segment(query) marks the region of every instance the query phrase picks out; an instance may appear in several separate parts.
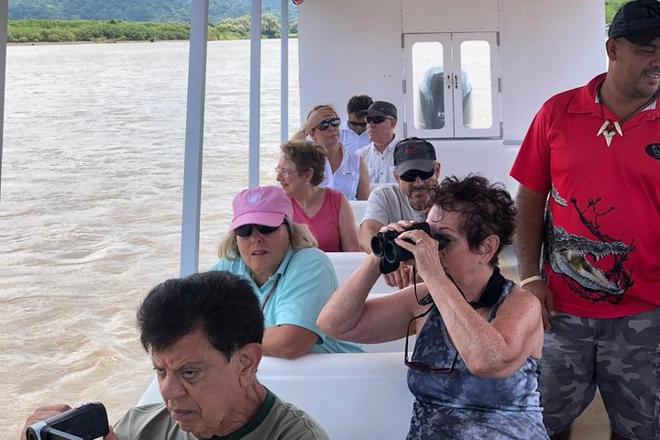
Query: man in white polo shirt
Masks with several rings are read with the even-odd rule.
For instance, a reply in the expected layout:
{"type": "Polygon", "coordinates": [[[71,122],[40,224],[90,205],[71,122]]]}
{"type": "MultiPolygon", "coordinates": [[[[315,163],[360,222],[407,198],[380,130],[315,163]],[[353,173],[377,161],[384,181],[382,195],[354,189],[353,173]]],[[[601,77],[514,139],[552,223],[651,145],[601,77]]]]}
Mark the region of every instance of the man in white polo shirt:
{"type": "Polygon", "coordinates": [[[393,154],[395,143],[395,129],[397,122],[397,109],[393,104],[383,101],[375,101],[370,105],[368,109],[358,114],[366,116],[367,128],[368,135],[371,142],[361,151],[361,155],[367,166],[369,173],[370,181],[372,188],[378,185],[388,183],[396,183],[393,172],[394,168],[393,158],[393,154]]]}

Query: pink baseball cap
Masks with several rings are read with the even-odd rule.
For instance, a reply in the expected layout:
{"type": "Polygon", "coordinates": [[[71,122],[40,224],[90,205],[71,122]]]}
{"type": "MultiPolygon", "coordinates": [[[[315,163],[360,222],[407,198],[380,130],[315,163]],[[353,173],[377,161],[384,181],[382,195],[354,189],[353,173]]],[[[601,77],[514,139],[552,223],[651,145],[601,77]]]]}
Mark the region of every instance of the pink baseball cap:
{"type": "Polygon", "coordinates": [[[233,200],[233,218],[229,230],[232,231],[241,226],[248,224],[255,224],[275,227],[283,223],[285,217],[289,219],[293,218],[293,211],[290,199],[288,198],[280,187],[272,186],[265,186],[243,190],[236,195],[233,200]]]}

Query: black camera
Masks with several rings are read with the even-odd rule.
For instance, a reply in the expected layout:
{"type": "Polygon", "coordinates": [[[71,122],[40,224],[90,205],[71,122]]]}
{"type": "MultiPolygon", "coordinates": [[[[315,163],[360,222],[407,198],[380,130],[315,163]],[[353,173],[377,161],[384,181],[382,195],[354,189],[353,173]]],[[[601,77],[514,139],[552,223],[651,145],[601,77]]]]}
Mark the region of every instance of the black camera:
{"type": "Polygon", "coordinates": [[[92,402],[77,407],[42,421],[33,424],[27,428],[26,432],[28,440],[92,440],[107,435],[109,431],[107,414],[104,406],[99,402],[92,402]]]}
{"type": "MultiPolygon", "coordinates": [[[[380,267],[380,271],[384,274],[389,273],[397,269],[401,261],[409,260],[413,258],[412,254],[395,243],[395,238],[399,236],[401,232],[393,230],[389,230],[384,232],[380,232],[373,237],[371,241],[371,246],[373,254],[381,258],[380,267]]],[[[414,224],[405,230],[421,230],[430,235],[430,228],[427,222],[422,222],[414,224]]]]}

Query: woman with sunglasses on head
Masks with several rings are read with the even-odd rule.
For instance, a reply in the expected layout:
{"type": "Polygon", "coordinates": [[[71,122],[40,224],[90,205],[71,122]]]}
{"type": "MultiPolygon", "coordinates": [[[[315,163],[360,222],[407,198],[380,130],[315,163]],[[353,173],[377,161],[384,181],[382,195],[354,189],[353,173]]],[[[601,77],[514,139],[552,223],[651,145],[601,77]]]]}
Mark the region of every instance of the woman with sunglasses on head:
{"type": "Polygon", "coordinates": [[[345,196],[340,192],[333,189],[318,187],[324,177],[325,150],[321,146],[309,141],[295,142],[291,141],[281,146],[281,155],[276,172],[276,178],[287,196],[291,199],[293,210],[293,220],[299,223],[307,225],[318,243],[319,249],[328,252],[354,252],[359,251],[357,229],[353,211],[345,196]]]}
{"type": "Polygon", "coordinates": [[[351,352],[361,351],[358,346],[336,340],[321,331],[316,324],[318,313],[337,286],[337,281],[333,266],[328,257],[316,247],[316,242],[306,227],[294,222],[291,202],[280,188],[271,186],[243,190],[233,199],[233,218],[228,232],[221,242],[218,251],[220,260],[211,270],[224,270],[244,277],[252,286],[260,301],[266,327],[262,343],[265,355],[292,359],[308,353],[351,352]]]}
{"type": "Polygon", "coordinates": [[[417,338],[411,354],[405,351],[404,362],[408,368],[408,385],[415,398],[408,439],[530,439],[548,439],[543,423],[538,389],[539,361],[542,352],[543,334],[540,303],[529,293],[501,275],[497,263],[501,249],[512,242],[516,211],[510,195],[499,185],[492,185],[483,177],[471,175],[461,180],[454,177],[444,179],[435,193],[427,219],[428,233],[422,229],[411,229],[412,222],[390,224],[381,230],[400,233],[393,241],[413,257],[405,262],[412,265],[420,282],[388,296],[367,300],[367,296],[382,268],[380,259],[372,254],[348,280],[342,284],[321,312],[318,323],[320,328],[333,336],[352,341],[373,343],[391,341],[416,333],[417,338]]]}
{"type": "Polygon", "coordinates": [[[369,176],[366,164],[359,154],[349,151],[340,143],[341,135],[340,127],[341,121],[334,109],[328,105],[318,105],[311,110],[301,130],[294,135],[291,141],[298,142],[304,141],[308,136],[315,142],[326,150],[326,160],[325,168],[327,176],[322,185],[335,189],[343,193],[348,200],[367,200],[370,191],[369,176]]]}

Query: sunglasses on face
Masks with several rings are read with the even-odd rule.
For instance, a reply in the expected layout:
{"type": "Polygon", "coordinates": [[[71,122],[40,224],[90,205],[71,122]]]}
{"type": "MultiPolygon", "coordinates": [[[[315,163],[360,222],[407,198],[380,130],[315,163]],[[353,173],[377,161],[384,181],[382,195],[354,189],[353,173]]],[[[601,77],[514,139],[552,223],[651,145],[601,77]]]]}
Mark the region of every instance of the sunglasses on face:
{"type": "Polygon", "coordinates": [[[340,118],[337,118],[339,117],[328,120],[324,120],[320,122],[318,126],[317,126],[319,130],[323,131],[327,130],[330,126],[335,127],[335,128],[339,126],[341,122],[340,118]]]}
{"type": "Polygon", "coordinates": [[[256,229],[259,233],[267,235],[272,233],[276,231],[282,225],[275,226],[271,226],[252,224],[247,224],[234,229],[235,234],[240,237],[247,237],[251,236],[254,229],[256,229]]]}
{"type": "Polygon", "coordinates": [[[377,125],[382,123],[387,119],[393,119],[389,117],[375,116],[367,116],[365,121],[369,124],[372,124],[377,125]]]}
{"type": "Polygon", "coordinates": [[[427,172],[419,170],[409,170],[398,177],[405,182],[414,182],[418,177],[422,180],[426,180],[430,178],[435,175],[435,169],[427,172]]]}
{"type": "Polygon", "coordinates": [[[348,124],[353,128],[364,128],[367,126],[367,122],[358,122],[350,121],[349,119],[348,124]]]}

